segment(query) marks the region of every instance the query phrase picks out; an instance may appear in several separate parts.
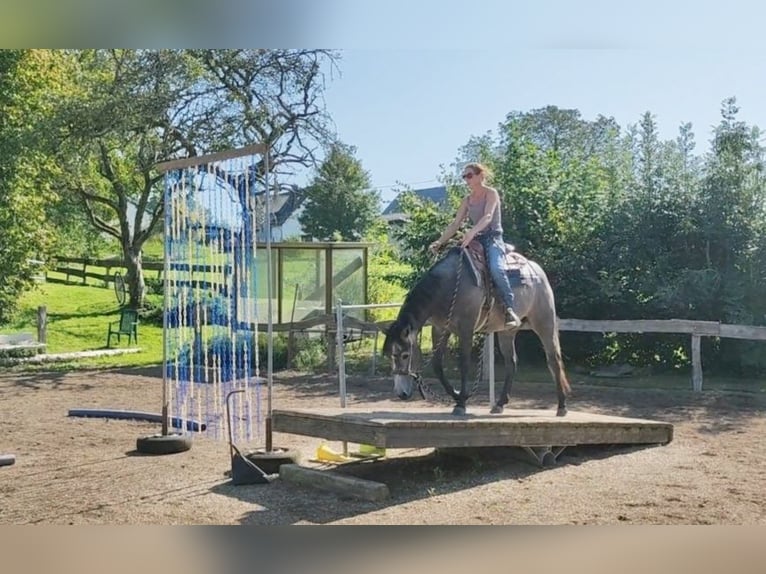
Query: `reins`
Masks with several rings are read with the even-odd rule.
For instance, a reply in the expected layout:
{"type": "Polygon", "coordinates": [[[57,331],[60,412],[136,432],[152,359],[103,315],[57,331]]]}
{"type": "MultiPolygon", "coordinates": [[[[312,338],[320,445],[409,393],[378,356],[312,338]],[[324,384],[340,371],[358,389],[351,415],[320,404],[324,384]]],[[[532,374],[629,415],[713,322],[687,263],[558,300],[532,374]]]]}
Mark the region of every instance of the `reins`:
{"type": "MultiPolygon", "coordinates": [[[[446,339],[449,335],[448,327],[453,315],[462,276],[463,266],[463,258],[466,254],[465,248],[460,248],[463,249],[459,256],[458,268],[456,274],[456,282],[451,301],[443,332],[435,348],[434,353],[430,359],[421,365],[421,371],[431,363],[437,352],[441,352],[446,355],[446,349],[441,348],[446,344],[446,339]]],[[[421,397],[425,400],[430,400],[434,402],[444,402],[443,398],[431,389],[430,385],[424,381],[420,372],[413,371],[412,367],[413,347],[414,343],[411,341],[407,373],[401,373],[412,377],[416,384],[421,397]]],[[[479,368],[475,382],[469,394],[470,397],[477,391],[481,377],[484,359],[484,352],[482,351],[479,363],[479,368]]],[[[453,386],[453,394],[457,394],[453,386]]],[[[486,333],[483,338],[486,340],[486,333]]]]}

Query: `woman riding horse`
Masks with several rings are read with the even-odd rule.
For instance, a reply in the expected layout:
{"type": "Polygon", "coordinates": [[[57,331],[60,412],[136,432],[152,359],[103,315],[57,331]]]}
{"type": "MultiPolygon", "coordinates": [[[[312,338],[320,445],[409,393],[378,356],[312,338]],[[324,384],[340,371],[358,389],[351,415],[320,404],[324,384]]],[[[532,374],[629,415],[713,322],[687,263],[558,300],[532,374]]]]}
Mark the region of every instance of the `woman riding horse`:
{"type": "Polygon", "coordinates": [[[454,220],[449,224],[440,237],[429,246],[429,250],[435,252],[456,233],[465,219],[469,217],[473,225],[460,243],[464,249],[476,238],[484,249],[485,257],[493,281],[505,304],[506,310],[506,324],[509,328],[521,326],[521,322],[514,310],[514,295],[503,266],[505,255],[501,217],[501,204],[499,195],[496,189],[485,184],[490,173],[484,165],[475,162],[465,165],[462,176],[471,192],[462,200],[454,220]]]}
{"type": "Polygon", "coordinates": [[[517,257],[519,283],[512,288],[504,270],[505,246],[502,239],[499,196],[496,189],[485,185],[486,168],[480,164],[470,163],[464,168],[463,177],[472,192],[463,200],[455,218],[439,239],[430,245],[430,249],[436,250],[453,235],[466,217],[470,217],[474,225],[467,233],[460,247],[453,248],[426,271],[409,291],[395,320],[385,332],[383,354],[391,358],[395,395],[404,400],[412,398],[415,383],[420,384],[421,357],[417,336],[428,321],[432,327],[434,353],[432,359],[433,369],[448,395],[455,400],[454,415],[466,414],[466,402],[472,393],[467,387],[474,332],[497,333],[499,346],[505,361],[505,384],[491,409],[492,413],[501,413],[509,400],[512,382],[516,368],[515,336],[521,325],[520,316],[539,337],[544,349],[547,363],[556,384],[558,399],[557,416],[566,415],[566,397],[570,389],[562,360],[554,295],[546,274],[540,265],[523,257],[517,257]],[[491,274],[503,301],[500,305],[494,305],[492,296],[488,306],[486,288],[471,262],[467,247],[474,238],[481,239],[491,270],[491,274]],[[460,390],[455,389],[446,378],[442,364],[450,334],[457,336],[460,373],[460,390]]]}

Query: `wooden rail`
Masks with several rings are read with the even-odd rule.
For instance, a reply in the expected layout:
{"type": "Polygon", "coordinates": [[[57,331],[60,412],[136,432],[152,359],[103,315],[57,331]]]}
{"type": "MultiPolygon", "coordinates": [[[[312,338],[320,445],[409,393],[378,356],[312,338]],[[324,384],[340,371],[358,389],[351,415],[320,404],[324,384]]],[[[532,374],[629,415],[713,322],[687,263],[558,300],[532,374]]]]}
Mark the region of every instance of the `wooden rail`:
{"type": "MultiPolygon", "coordinates": [[[[705,336],[749,340],[766,341],[766,326],[728,324],[712,321],[701,321],[681,319],[656,320],[652,319],[617,320],[596,320],[559,318],[559,331],[603,333],[663,333],[684,334],[691,335],[692,386],[695,391],[700,391],[702,387],[701,337],[705,336]]],[[[57,261],[63,265],[57,266],[56,271],[67,274],[67,282],[70,275],[80,278],[84,284],[87,277],[98,279],[107,283],[113,279],[109,269],[124,267],[119,259],[98,259],[66,258],[60,257],[57,261]],[[107,268],[107,274],[87,272],[87,265],[107,268]],[[70,265],[78,265],[82,268],[75,268],[70,265]]],[[[273,332],[293,332],[323,326],[331,331],[336,327],[336,318],[334,313],[329,313],[302,321],[283,323],[272,325],[273,332]]],[[[382,331],[393,321],[368,322],[348,317],[343,320],[347,327],[370,333],[382,331]]],[[[145,261],[142,266],[146,270],[157,270],[159,279],[163,271],[163,263],[158,261],[145,261]]],[[[194,271],[220,272],[225,269],[220,265],[194,265],[194,271]]],[[[264,323],[258,325],[259,330],[265,331],[269,325],[264,323]]],[[[526,324],[521,329],[530,329],[526,324]]],[[[306,247],[316,247],[308,243],[306,247]]],[[[352,265],[359,265],[355,260],[352,265]]]]}
{"type": "MultiPolygon", "coordinates": [[[[711,321],[700,321],[681,319],[655,320],[651,319],[619,320],[602,320],[566,319],[558,318],[559,331],[606,333],[666,333],[691,335],[692,385],[693,391],[702,391],[703,378],[701,352],[701,337],[706,336],[751,340],[766,341],[766,326],[727,324],[711,321]]],[[[366,322],[348,317],[343,319],[346,326],[366,332],[383,331],[392,321],[386,321],[375,323],[366,322]]],[[[336,322],[334,316],[326,316],[333,326],[336,322]]],[[[529,331],[529,326],[525,324],[521,329],[529,331]]]]}
{"type": "Polygon", "coordinates": [[[675,319],[665,320],[603,320],[559,319],[559,331],[598,332],[607,333],[664,333],[691,334],[692,376],[692,387],[694,391],[701,391],[703,382],[701,352],[701,336],[708,336],[752,340],[766,341],[766,326],[757,326],[730,324],[725,324],[717,322],[675,319]]]}

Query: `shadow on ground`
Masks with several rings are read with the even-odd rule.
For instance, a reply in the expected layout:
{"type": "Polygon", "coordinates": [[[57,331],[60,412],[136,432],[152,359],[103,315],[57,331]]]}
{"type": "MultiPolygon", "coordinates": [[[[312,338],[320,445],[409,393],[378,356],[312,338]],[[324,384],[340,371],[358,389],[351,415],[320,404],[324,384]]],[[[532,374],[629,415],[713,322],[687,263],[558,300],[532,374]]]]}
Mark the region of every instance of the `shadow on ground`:
{"type": "Polygon", "coordinates": [[[82,390],[86,391],[95,388],[95,384],[79,379],[74,379],[65,371],[24,371],[19,369],[0,376],[0,389],[4,386],[16,386],[34,390],[68,388],[74,390],[82,390]]]}
{"type": "Polygon", "coordinates": [[[586,447],[570,447],[561,454],[556,466],[543,468],[538,465],[521,449],[510,447],[489,447],[457,452],[427,449],[420,449],[408,455],[391,458],[347,463],[326,471],[384,483],[388,486],[391,498],[382,502],[363,501],[316,489],[286,483],[279,479],[268,485],[245,485],[235,486],[229,482],[213,486],[211,492],[259,506],[259,510],[249,512],[240,518],[241,524],[268,525],[309,523],[326,524],[418,500],[423,500],[498,482],[511,480],[522,481],[531,476],[555,468],[626,454],[655,446],[639,445],[626,446],[594,445],[586,447]]]}

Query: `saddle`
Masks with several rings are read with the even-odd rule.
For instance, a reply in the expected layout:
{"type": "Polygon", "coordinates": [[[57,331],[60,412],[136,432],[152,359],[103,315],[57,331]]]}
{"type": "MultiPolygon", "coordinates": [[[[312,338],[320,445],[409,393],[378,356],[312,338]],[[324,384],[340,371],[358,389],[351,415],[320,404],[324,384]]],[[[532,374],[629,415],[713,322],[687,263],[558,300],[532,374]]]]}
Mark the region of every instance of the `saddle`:
{"type": "MultiPolygon", "coordinates": [[[[527,259],[515,250],[513,245],[505,243],[505,255],[503,263],[504,269],[512,288],[522,285],[530,285],[536,280],[536,276],[527,259]]],[[[477,240],[473,240],[467,247],[470,262],[473,268],[473,274],[479,285],[484,287],[486,295],[486,301],[489,307],[496,298],[494,284],[490,275],[482,244],[477,240]]]]}

